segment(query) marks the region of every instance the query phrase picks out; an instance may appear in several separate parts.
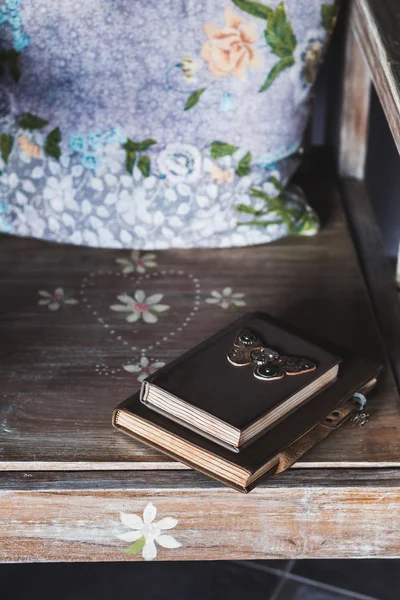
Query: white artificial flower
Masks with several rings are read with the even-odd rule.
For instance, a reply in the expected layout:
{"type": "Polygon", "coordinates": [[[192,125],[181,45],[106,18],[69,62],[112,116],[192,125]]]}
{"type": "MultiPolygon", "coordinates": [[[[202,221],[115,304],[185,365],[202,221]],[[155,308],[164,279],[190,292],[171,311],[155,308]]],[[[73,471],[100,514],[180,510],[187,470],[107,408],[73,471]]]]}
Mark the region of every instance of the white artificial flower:
{"type": "Polygon", "coordinates": [[[172,535],[163,533],[163,532],[174,528],[178,523],[177,519],[170,517],[166,517],[155,523],[157,511],[156,507],[151,502],[146,505],[143,514],[143,519],[138,515],[121,512],[120,517],[122,524],[132,530],[125,533],[119,534],[117,538],[133,544],[124,550],[132,555],[141,552],[144,559],[148,561],[153,560],[157,555],[157,550],[155,542],[163,548],[174,549],[181,547],[181,543],[176,540],[172,535]]]}
{"type": "Polygon", "coordinates": [[[206,302],[210,304],[215,304],[219,306],[224,309],[226,309],[238,307],[242,307],[246,305],[246,303],[244,299],[245,295],[244,293],[233,293],[232,288],[226,287],[220,292],[215,290],[211,292],[211,298],[207,298],[206,302]]]}
{"type": "Polygon", "coordinates": [[[201,170],[201,155],[198,149],[194,146],[186,144],[173,143],[168,145],[158,156],[158,165],[161,175],[165,177],[170,183],[175,184],[182,182],[193,183],[199,179],[201,170]]]}
{"type": "Polygon", "coordinates": [[[150,253],[142,254],[138,251],[132,251],[129,258],[119,258],[115,261],[123,267],[122,272],[128,274],[136,271],[141,274],[145,273],[147,269],[156,267],[157,263],[155,262],[156,256],[154,253],[150,253]]]}
{"type": "Polygon", "coordinates": [[[38,301],[38,305],[47,305],[50,311],[54,311],[58,310],[62,305],[75,305],[79,301],[65,294],[63,287],[58,287],[52,293],[42,290],[38,291],[38,294],[43,297],[38,301]]]}
{"type": "Polygon", "coordinates": [[[123,304],[117,304],[110,306],[111,310],[124,313],[129,313],[126,318],[127,321],[131,323],[139,320],[142,318],[145,323],[157,323],[159,314],[170,309],[169,305],[159,304],[163,297],[163,294],[152,294],[146,298],[144,290],[138,290],[134,293],[134,297],[124,294],[117,296],[117,299],[123,304]]]}
{"type": "Polygon", "coordinates": [[[132,364],[124,365],[123,368],[128,372],[137,374],[137,378],[140,383],[149,375],[157,371],[157,370],[165,365],[165,363],[160,361],[153,361],[152,364],[146,356],[142,356],[138,364],[132,364]]]}

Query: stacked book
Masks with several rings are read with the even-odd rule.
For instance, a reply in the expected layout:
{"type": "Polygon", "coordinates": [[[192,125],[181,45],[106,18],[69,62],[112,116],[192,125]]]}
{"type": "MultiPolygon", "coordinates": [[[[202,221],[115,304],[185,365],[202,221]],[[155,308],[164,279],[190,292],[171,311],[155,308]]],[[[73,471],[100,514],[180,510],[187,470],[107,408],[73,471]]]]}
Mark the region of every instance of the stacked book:
{"type": "Polygon", "coordinates": [[[243,492],[249,492],[262,478],[285,470],[309,449],[328,435],[358,411],[360,394],[365,394],[373,388],[381,367],[374,360],[353,356],[341,350],[340,357],[325,344],[316,343],[264,313],[252,313],[243,317],[147,378],[142,385],[141,391],[129,398],[114,411],[113,424],[116,428],[184,463],[243,492]]]}

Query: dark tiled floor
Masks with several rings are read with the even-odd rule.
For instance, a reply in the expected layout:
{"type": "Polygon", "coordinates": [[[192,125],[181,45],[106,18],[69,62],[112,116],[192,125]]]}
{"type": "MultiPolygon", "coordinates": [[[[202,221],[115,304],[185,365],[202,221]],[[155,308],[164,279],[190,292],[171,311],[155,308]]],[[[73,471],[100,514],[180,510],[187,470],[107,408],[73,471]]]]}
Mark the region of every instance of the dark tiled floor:
{"type": "Polygon", "coordinates": [[[241,600],[254,597],[263,600],[400,600],[400,560],[329,560],[304,561],[237,561],[170,563],[122,563],[92,564],[88,563],[54,564],[0,565],[0,600],[113,600],[129,598],[144,598],[148,600],[241,600]]]}
{"type": "Polygon", "coordinates": [[[294,566],[292,572],[301,576],[371,596],[383,600],[400,600],[400,560],[369,559],[371,560],[315,560],[297,561],[294,566]]]}

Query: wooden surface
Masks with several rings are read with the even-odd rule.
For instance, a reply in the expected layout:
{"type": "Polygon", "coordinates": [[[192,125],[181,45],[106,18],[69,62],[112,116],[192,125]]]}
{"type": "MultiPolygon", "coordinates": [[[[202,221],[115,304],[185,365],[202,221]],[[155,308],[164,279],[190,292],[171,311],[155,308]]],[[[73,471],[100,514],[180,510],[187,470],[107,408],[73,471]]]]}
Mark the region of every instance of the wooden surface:
{"type": "MultiPolygon", "coordinates": [[[[112,429],[110,424],[112,409],[140,386],[135,375],[124,370],[124,365],[136,363],[144,351],[150,359],[167,362],[246,311],[261,309],[287,320],[312,333],[360,352],[384,356],[367,291],[340,204],[338,191],[326,165],[317,161],[315,171],[302,178],[311,200],[319,206],[325,224],[317,237],[284,240],[266,246],[227,250],[166,251],[157,253],[157,266],[140,276],[134,273],[124,276],[116,260],[130,253],[59,246],[26,239],[4,238],[0,247],[2,280],[0,293],[2,310],[1,327],[2,352],[0,426],[0,470],[88,470],[180,468],[168,458],[131,440],[112,429]],[[155,324],[127,323],[123,315],[110,310],[118,294],[137,290],[165,294],[162,301],[171,307],[155,324]],[[38,303],[40,290],[54,291],[59,285],[80,302],[54,311],[38,303]],[[243,293],[246,305],[230,309],[206,302],[213,290],[220,291],[229,285],[235,293],[243,293]]],[[[400,419],[394,382],[389,368],[382,378],[370,401],[371,422],[364,430],[345,427],[304,457],[300,464],[311,467],[370,466],[400,466],[400,419]]]]}
{"type": "Polygon", "coordinates": [[[398,389],[400,389],[400,304],[395,280],[381,241],[380,233],[371,204],[368,197],[363,183],[352,179],[344,179],[341,183],[346,207],[352,227],[354,243],[359,255],[362,269],[364,273],[381,334],[391,365],[398,389]]]}
{"type": "Polygon", "coordinates": [[[270,558],[387,557],[399,555],[400,492],[399,472],[390,470],[313,470],[308,469],[287,472],[263,484],[248,495],[239,494],[190,471],[181,473],[153,472],[107,472],[103,473],[102,490],[98,486],[98,475],[91,473],[34,473],[29,476],[29,494],[25,474],[0,474],[0,481],[8,491],[0,493],[0,560],[17,561],[102,561],[143,560],[141,555],[130,555],[123,552],[128,544],[117,537],[128,529],[121,523],[120,512],[141,515],[149,501],[158,509],[156,521],[170,515],[179,521],[171,531],[181,546],[173,549],[159,548],[156,560],[263,559],[270,558]]]}
{"type": "Polygon", "coordinates": [[[353,6],[354,12],[351,19],[352,28],[356,39],[369,67],[370,75],[384,111],[398,149],[400,152],[400,46],[399,42],[400,20],[400,5],[397,0],[353,0],[353,6]]]}
{"type": "Polygon", "coordinates": [[[355,8],[353,3],[350,8],[350,13],[347,25],[347,31],[344,58],[342,101],[340,125],[340,137],[338,162],[339,172],[341,176],[363,179],[367,147],[369,106],[370,102],[370,77],[368,69],[355,37],[353,27],[353,20],[355,16],[355,8]]]}

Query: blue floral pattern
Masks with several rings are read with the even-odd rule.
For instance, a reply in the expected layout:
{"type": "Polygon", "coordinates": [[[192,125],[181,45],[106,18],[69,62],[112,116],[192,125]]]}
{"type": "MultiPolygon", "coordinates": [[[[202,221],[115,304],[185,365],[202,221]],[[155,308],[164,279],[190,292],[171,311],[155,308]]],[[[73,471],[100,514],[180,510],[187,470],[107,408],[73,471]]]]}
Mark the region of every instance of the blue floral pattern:
{"type": "Polygon", "coordinates": [[[311,234],[317,232],[318,222],[300,190],[286,186],[298,163],[298,152],[309,113],[309,96],[334,14],[331,3],[303,0],[270,1],[268,6],[249,0],[187,0],[183,3],[121,0],[118,4],[71,0],[0,0],[0,66],[5,62],[0,83],[0,196],[8,210],[0,213],[0,231],[89,246],[153,249],[176,247],[225,247],[264,243],[288,234],[311,234]],[[287,37],[279,42],[280,31],[287,37]]]}

